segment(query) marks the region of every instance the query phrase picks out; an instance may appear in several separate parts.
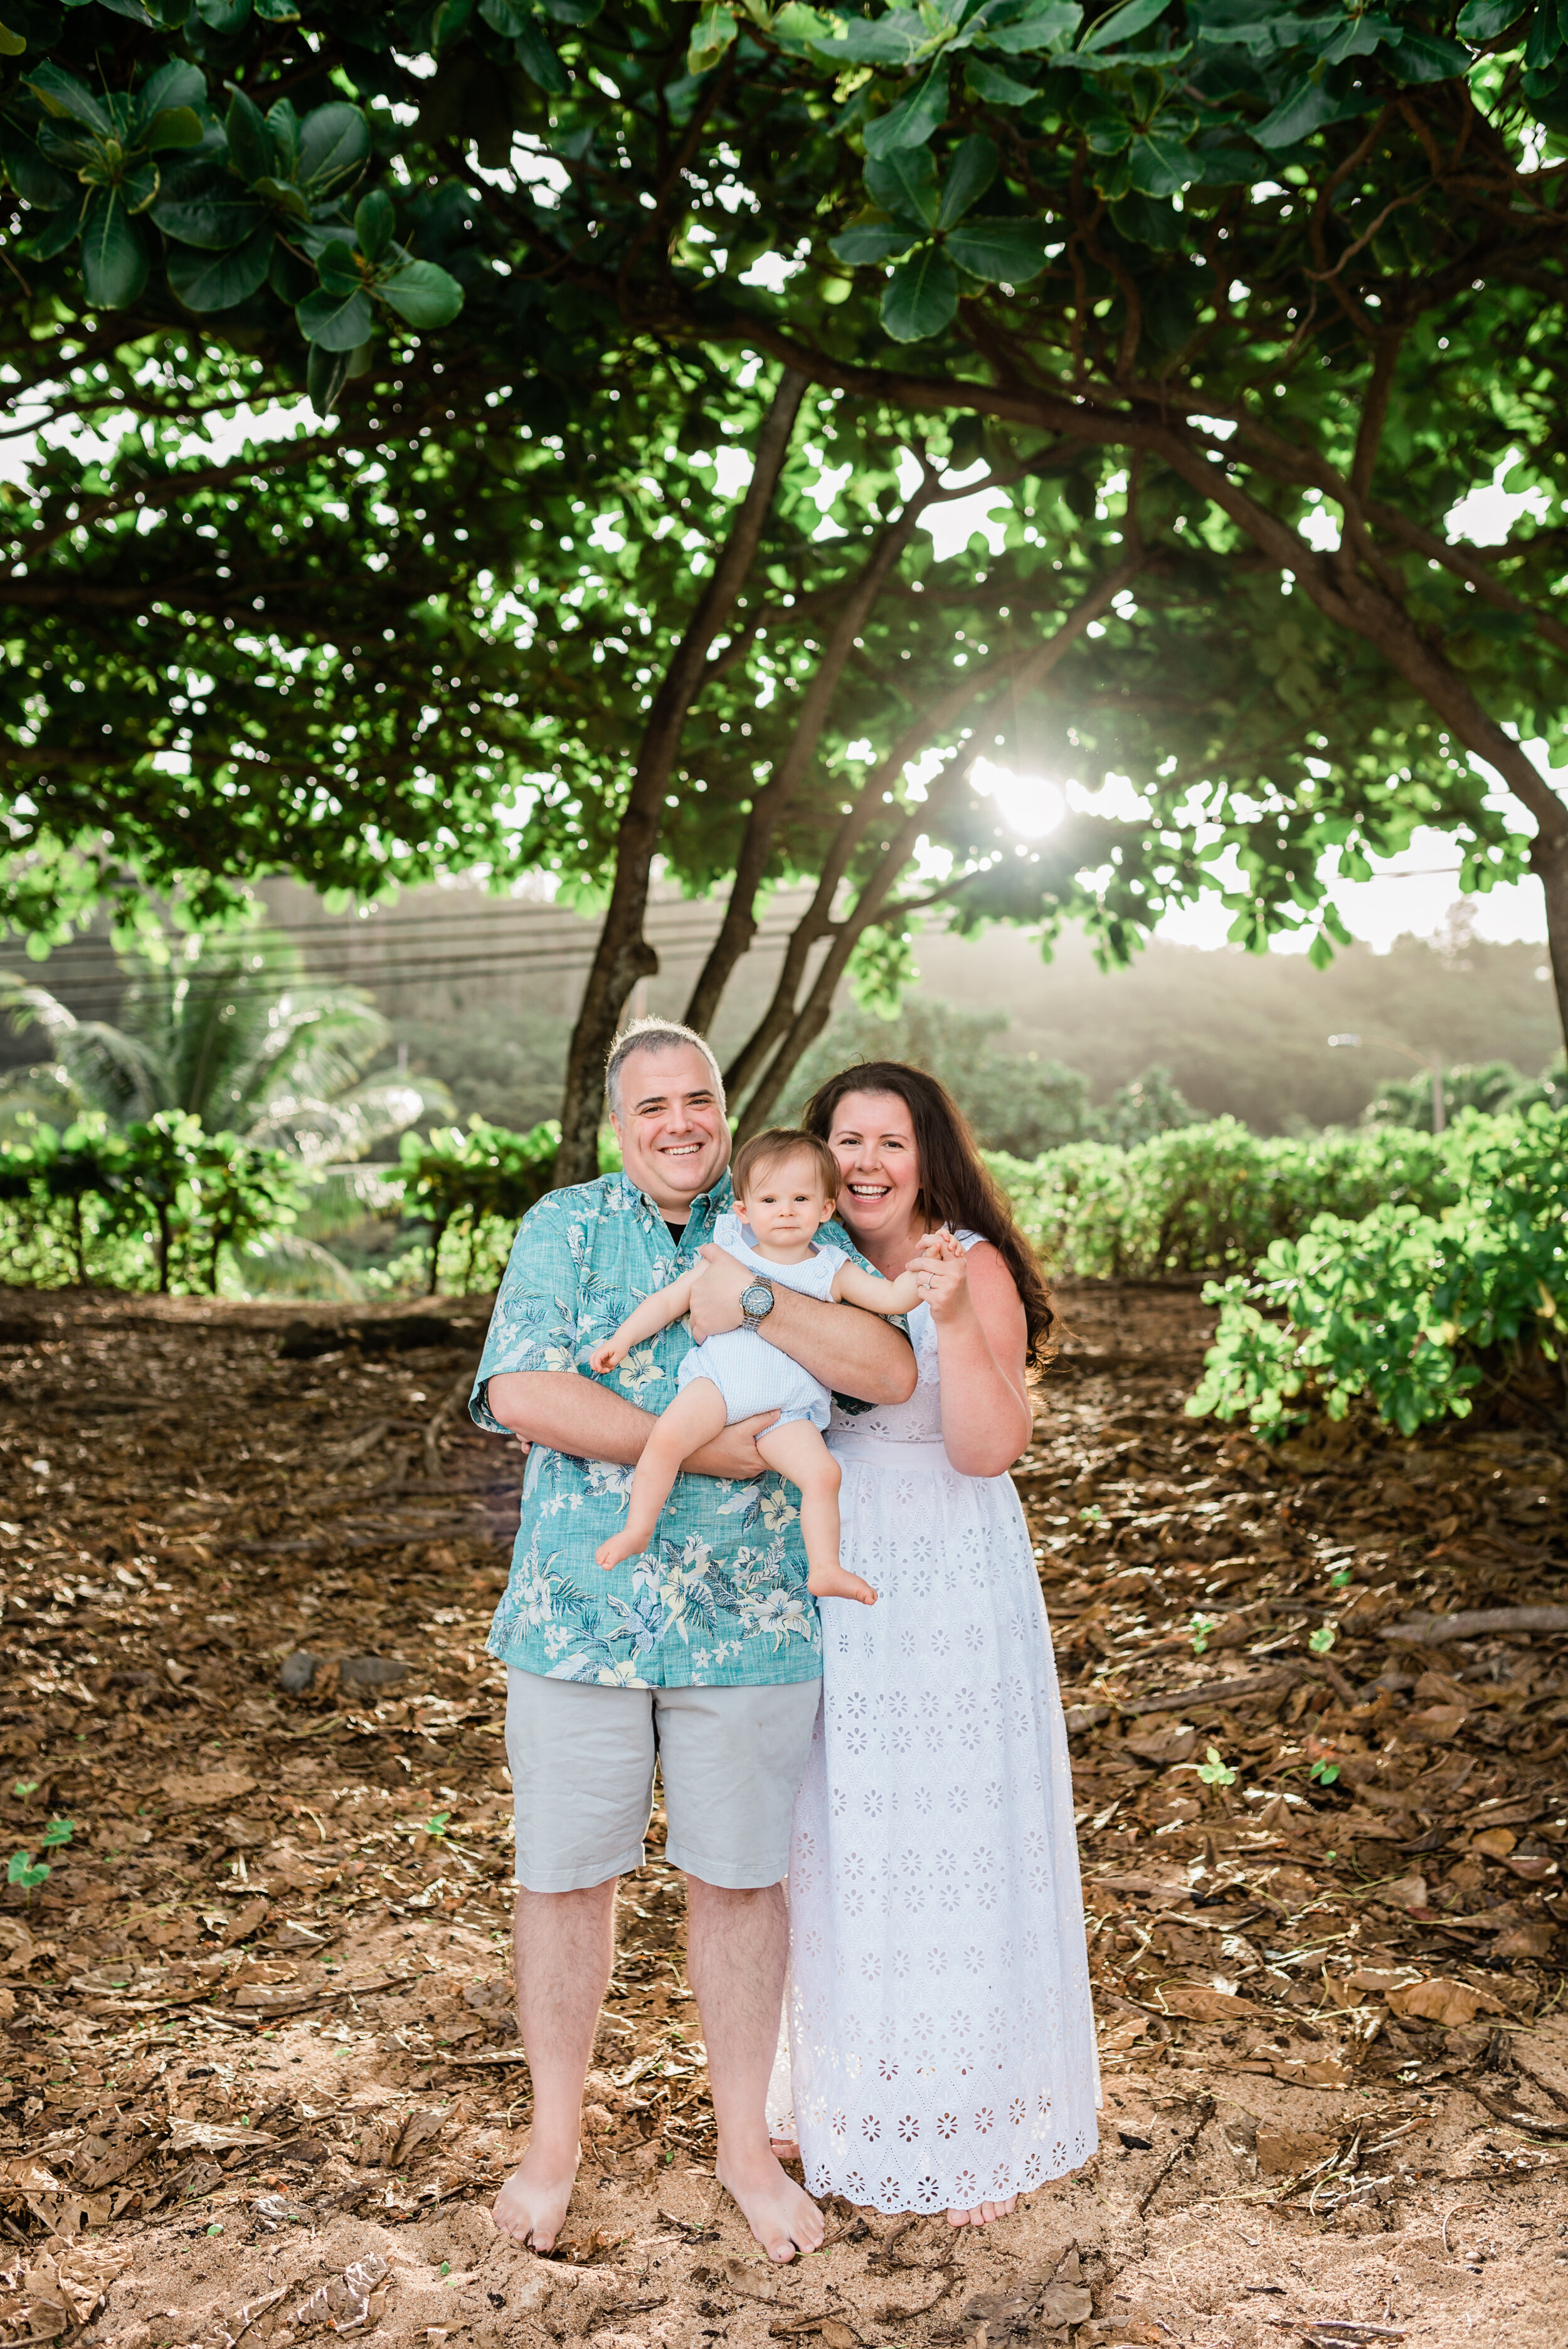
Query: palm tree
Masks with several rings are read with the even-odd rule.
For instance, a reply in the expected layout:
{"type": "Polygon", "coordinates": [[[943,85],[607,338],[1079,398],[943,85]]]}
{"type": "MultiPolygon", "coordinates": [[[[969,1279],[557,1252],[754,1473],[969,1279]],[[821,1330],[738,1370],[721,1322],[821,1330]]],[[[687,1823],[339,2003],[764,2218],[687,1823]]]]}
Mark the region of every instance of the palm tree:
{"type": "Polygon", "coordinates": [[[453,1114],[447,1089],[432,1080],[365,1073],[389,1042],[389,1025],[362,989],[309,982],[297,947],[272,935],[207,931],[166,936],[160,947],[138,948],[119,957],[128,983],[119,1025],[78,1019],[52,992],[13,973],[0,972],[0,1001],[18,1031],[36,1027],[49,1042],[54,1066],[36,1064],[0,1082],[8,1110],[28,1109],[52,1122],[96,1109],[121,1126],[168,1110],[193,1112],[210,1132],[233,1132],[247,1140],[289,1150],[312,1165],[362,1157],[374,1144],[428,1114],[453,1114]]]}

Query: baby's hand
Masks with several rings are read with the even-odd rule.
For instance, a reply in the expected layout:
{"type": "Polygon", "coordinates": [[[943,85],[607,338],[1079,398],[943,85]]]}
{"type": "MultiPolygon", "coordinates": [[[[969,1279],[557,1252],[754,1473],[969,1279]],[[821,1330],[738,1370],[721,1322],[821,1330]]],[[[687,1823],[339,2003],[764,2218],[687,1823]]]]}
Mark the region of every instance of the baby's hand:
{"type": "Polygon", "coordinates": [[[590,1354],[590,1367],[596,1375],[604,1376],[616,1367],[624,1357],[614,1340],[607,1340],[593,1347],[590,1354]]]}

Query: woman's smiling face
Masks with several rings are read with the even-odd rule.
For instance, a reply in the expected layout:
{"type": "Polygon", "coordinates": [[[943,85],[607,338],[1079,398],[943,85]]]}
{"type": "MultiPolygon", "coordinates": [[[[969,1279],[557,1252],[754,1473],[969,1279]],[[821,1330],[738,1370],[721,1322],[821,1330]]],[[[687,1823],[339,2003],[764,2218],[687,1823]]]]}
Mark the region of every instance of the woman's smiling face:
{"type": "Polygon", "coordinates": [[[900,1096],[882,1093],[852,1092],[844,1096],[835,1109],[828,1139],[841,1171],[843,1185],[839,1202],[839,1217],[866,1254],[874,1254],[878,1244],[912,1235],[920,1180],[919,1164],[911,1111],[900,1096]]]}

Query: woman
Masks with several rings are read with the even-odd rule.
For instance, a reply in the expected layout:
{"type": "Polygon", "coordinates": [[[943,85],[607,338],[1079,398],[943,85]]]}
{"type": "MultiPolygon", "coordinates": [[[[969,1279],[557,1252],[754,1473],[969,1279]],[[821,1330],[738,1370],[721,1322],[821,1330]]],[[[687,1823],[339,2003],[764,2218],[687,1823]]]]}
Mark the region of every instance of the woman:
{"type": "Polygon", "coordinates": [[[1032,1423],[1026,1378],[1044,1355],[1054,1317],[1040,1272],[951,1097],[930,1075],[899,1063],[874,1063],[836,1076],[811,1101],[804,1122],[833,1149],[844,1178],[839,1216],[864,1257],[890,1278],[917,1264],[925,1295],[910,1323],[921,1372],[911,1402],[851,1418],[836,1408],[829,1439],[843,1471],[843,1562],[879,1589],[876,1609],[825,1608],[824,1702],[795,1816],[791,1859],[789,2024],[794,2116],[809,2189],[890,2212],[946,2209],[952,2224],[984,2224],[1012,2210],[1016,2194],[1083,2164],[1097,2147],[1098,2074],[1065,1729],[1045,1613],[1024,1516],[1006,1471],[1026,1446],[1032,1423]]]}

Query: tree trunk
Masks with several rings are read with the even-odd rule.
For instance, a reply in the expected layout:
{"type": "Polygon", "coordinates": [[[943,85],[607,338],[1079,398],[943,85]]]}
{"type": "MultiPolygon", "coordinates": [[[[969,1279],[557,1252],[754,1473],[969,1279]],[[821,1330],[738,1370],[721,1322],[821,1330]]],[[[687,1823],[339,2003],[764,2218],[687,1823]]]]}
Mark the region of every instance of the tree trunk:
{"type": "Polygon", "coordinates": [[[752,478],[711,577],[694,612],[649,713],[618,835],[613,891],[570,1047],[562,1112],[562,1138],[553,1177],[557,1187],[590,1181],[597,1172],[597,1136],[603,1104],[604,1063],[631,988],[658,968],[657,957],[643,935],[651,874],[665,796],[687,714],[704,681],[708,650],[730,615],[751,565],[781,472],[807,378],[786,367],[761,428],[752,478]]]}
{"type": "Polygon", "coordinates": [[[902,515],[883,533],[851,590],[801,703],[788,747],[769,780],[754,796],[721,927],[696,981],[686,1012],[686,1023],[702,1032],[709,1026],[736,966],[748,950],[756,932],[755,900],[765,875],[777,827],[810,770],[845,665],[887,579],[907,546],[929,496],[913,498],[902,515]]]}
{"type": "Polygon", "coordinates": [[[961,772],[965,781],[970,768],[954,764],[928,800],[909,810],[845,920],[832,926],[832,944],[814,979],[806,1001],[792,1016],[774,1054],[758,1079],[738,1123],[736,1140],[744,1141],[763,1128],[798,1061],[830,1018],[834,996],[857,943],[884,910],[888,896],[942,800],[956,795],[961,772]]]}

